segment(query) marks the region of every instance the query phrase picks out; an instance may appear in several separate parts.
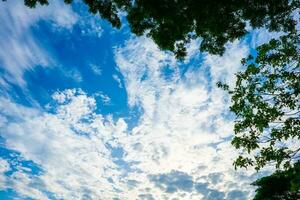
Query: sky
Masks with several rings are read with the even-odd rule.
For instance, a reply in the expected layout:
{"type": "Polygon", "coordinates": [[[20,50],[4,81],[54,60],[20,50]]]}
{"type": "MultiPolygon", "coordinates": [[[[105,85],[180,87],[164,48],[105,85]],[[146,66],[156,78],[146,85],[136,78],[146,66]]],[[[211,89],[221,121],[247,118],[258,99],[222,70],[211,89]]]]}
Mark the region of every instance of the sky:
{"type": "Polygon", "coordinates": [[[139,199],[143,200],[164,199],[245,200],[253,197],[255,188],[249,184],[267,172],[263,171],[258,173],[253,170],[234,169],[232,162],[239,152],[229,144],[233,134],[234,115],[229,112],[230,98],[225,92],[215,86],[219,80],[234,86],[236,72],[243,69],[239,61],[248,55],[258,45],[270,39],[272,34],[262,30],[252,31],[242,40],[226,44],[226,51],[222,57],[199,52],[199,40],[192,41],[188,48],[187,58],[183,62],[177,61],[172,53],[161,51],[149,38],[132,36],[125,20],[120,30],[111,27],[109,23],[89,13],[86,6],[76,1],[71,7],[58,0],[50,1],[50,6],[38,6],[34,9],[26,8],[21,0],[11,0],[6,2],[0,2],[0,172],[0,199],[109,199],[114,200],[139,199]]]}

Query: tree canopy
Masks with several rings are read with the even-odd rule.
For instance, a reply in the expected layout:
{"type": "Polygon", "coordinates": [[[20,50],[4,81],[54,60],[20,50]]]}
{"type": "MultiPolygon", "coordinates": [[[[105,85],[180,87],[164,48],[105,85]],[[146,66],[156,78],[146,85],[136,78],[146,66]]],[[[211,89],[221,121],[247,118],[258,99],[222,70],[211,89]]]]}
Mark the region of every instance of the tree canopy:
{"type": "Polygon", "coordinates": [[[259,179],[253,183],[251,184],[258,187],[256,190],[256,194],[253,200],[293,200],[300,199],[300,161],[298,161],[295,165],[294,167],[284,171],[278,171],[269,176],[264,177],[259,179]]]}
{"type": "Polygon", "coordinates": [[[258,170],[270,163],[275,163],[277,168],[283,167],[288,168],[291,166],[292,162],[300,158],[300,72],[299,35],[296,31],[276,39],[272,39],[269,43],[264,44],[257,48],[257,54],[255,57],[251,55],[246,59],[241,60],[247,70],[238,73],[235,88],[231,89],[225,84],[220,83],[217,85],[230,92],[232,104],[230,108],[236,115],[235,128],[234,126],[235,136],[232,141],[233,146],[242,151],[240,156],[235,160],[234,165],[237,167],[244,167],[253,166],[258,170]]]}
{"type": "MultiPolygon", "coordinates": [[[[224,46],[227,42],[243,37],[247,32],[247,26],[254,28],[264,27],[271,31],[290,31],[295,28],[295,22],[292,17],[292,12],[299,7],[299,0],[221,0],[223,1],[215,0],[82,0],[88,7],[91,13],[98,14],[104,19],[108,20],[114,27],[119,28],[121,27],[120,11],[125,11],[126,17],[132,32],[137,35],[141,35],[145,34],[149,37],[163,50],[169,50],[175,53],[177,58],[182,59],[186,54],[186,47],[192,38],[201,38],[200,50],[215,54],[222,54],[225,50],[224,46]]],[[[34,7],[38,4],[45,5],[49,4],[48,0],[24,0],[25,4],[30,7],[34,7]]],[[[72,0],[64,0],[65,3],[72,3],[72,0]]]]}

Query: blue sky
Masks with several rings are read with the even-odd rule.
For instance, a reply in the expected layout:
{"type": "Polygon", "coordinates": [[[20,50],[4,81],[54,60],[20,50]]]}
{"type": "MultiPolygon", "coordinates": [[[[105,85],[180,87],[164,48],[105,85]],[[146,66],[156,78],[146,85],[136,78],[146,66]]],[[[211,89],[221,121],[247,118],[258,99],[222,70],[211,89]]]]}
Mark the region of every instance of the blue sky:
{"type": "Polygon", "coordinates": [[[60,1],[52,1],[48,7],[38,7],[33,10],[24,7],[21,1],[0,2],[0,183],[0,199],[193,199],[249,199],[253,194],[254,188],[248,185],[261,175],[252,170],[234,170],[231,164],[238,152],[229,145],[233,132],[233,116],[228,110],[229,96],[215,86],[217,81],[224,81],[233,86],[235,73],[241,69],[240,60],[253,50],[255,46],[270,38],[270,34],[263,30],[254,31],[243,40],[227,44],[227,50],[222,57],[198,52],[199,41],[193,41],[188,48],[188,56],[184,62],[177,62],[171,53],[160,51],[154,43],[145,37],[134,37],[125,22],[120,30],[113,29],[108,23],[97,16],[90,15],[84,5],[76,3],[68,7],[60,1]]]}

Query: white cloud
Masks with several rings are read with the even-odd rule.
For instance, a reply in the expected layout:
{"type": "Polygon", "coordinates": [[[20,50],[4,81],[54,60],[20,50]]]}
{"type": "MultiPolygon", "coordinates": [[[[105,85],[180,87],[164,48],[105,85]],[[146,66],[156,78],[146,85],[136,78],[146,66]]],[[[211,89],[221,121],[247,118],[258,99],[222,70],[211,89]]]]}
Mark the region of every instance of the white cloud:
{"type": "Polygon", "coordinates": [[[81,34],[84,36],[91,36],[99,38],[102,36],[103,32],[103,30],[100,23],[101,17],[100,19],[98,15],[94,16],[94,15],[89,13],[89,14],[84,17],[81,18],[79,23],[81,30],[81,34]]]}
{"type": "Polygon", "coordinates": [[[0,158],[0,190],[2,190],[6,189],[7,179],[4,173],[10,170],[10,166],[8,162],[4,159],[0,158]]]}
{"type": "Polygon", "coordinates": [[[100,76],[102,75],[102,71],[100,66],[94,64],[90,64],[90,67],[94,74],[100,76]]]}
{"type": "Polygon", "coordinates": [[[107,179],[121,176],[117,166],[113,161],[110,150],[106,148],[106,143],[110,143],[114,146],[113,138],[123,134],[126,128],[122,119],[119,119],[117,123],[113,123],[110,119],[94,113],[95,107],[95,100],[79,90],[67,90],[64,92],[57,92],[53,96],[58,105],[54,115],[46,112],[28,108],[15,104],[9,100],[5,99],[1,99],[0,104],[1,110],[3,110],[2,117],[14,116],[15,121],[6,123],[1,129],[1,136],[5,138],[6,142],[6,147],[20,152],[25,159],[30,160],[39,165],[44,171],[42,175],[29,177],[22,172],[18,171],[10,177],[11,181],[18,179],[10,186],[23,195],[37,198],[37,191],[45,196],[41,191],[46,191],[54,193],[56,198],[71,199],[73,198],[78,199],[86,195],[93,199],[98,197],[107,198],[114,196],[116,192],[114,188],[118,189],[119,185],[113,186],[107,179]],[[13,112],[16,108],[21,112],[13,112]]]}
{"type": "Polygon", "coordinates": [[[118,84],[118,85],[119,88],[123,88],[121,79],[120,79],[118,75],[114,74],[113,73],[112,77],[118,84]]]}
{"type": "MultiPolygon", "coordinates": [[[[32,27],[36,26],[39,21],[44,20],[52,23],[54,27],[70,29],[76,22],[78,17],[71,9],[71,7],[66,5],[60,1],[52,1],[49,6],[38,6],[34,9],[26,8],[23,1],[10,0],[10,1],[0,3],[0,19],[1,23],[0,38],[0,67],[4,70],[1,82],[7,82],[16,84],[22,86],[26,85],[22,74],[27,70],[32,70],[36,65],[47,66],[54,62],[50,55],[40,42],[41,40],[35,37],[32,32],[32,27]]],[[[0,85],[5,86],[5,83],[0,85]]]]}
{"type": "Polygon", "coordinates": [[[82,82],[83,80],[83,78],[79,70],[75,68],[74,69],[66,70],[62,70],[65,76],[69,78],[70,78],[76,82],[82,82]]]}
{"type": "Polygon", "coordinates": [[[225,82],[231,86],[234,86],[235,82],[235,73],[239,71],[241,68],[241,59],[247,56],[248,54],[248,48],[245,43],[240,43],[236,41],[231,44],[227,44],[227,50],[222,57],[214,55],[207,55],[205,58],[204,64],[209,66],[210,68],[212,78],[212,82],[215,84],[219,81],[225,82]]]}
{"type": "MultiPolygon", "coordinates": [[[[53,193],[56,198],[71,199],[89,198],[94,199],[111,199],[116,196],[122,199],[146,199],[151,197],[155,199],[171,199],[176,197],[182,199],[207,199],[230,198],[236,194],[245,194],[245,199],[249,198],[253,193],[254,188],[249,185],[257,176],[253,171],[235,171],[232,166],[233,159],[236,155],[236,151],[232,148],[228,139],[232,134],[233,123],[228,117],[228,96],[222,91],[216,88],[216,82],[220,80],[229,83],[234,83],[234,75],[240,68],[240,59],[248,54],[248,48],[244,43],[236,42],[227,46],[228,50],[223,57],[204,55],[202,63],[196,63],[198,67],[191,68],[184,74],[180,74],[179,67],[171,54],[159,51],[155,44],[146,38],[132,38],[122,47],[116,49],[115,56],[117,64],[123,77],[128,97],[128,103],[131,107],[138,106],[143,111],[138,124],[129,132],[125,121],[121,118],[115,121],[112,116],[104,116],[95,112],[97,104],[94,98],[88,96],[81,90],[72,89],[54,93],[53,98],[54,102],[50,102],[54,111],[21,106],[6,98],[0,98],[0,108],[1,112],[0,125],[1,135],[6,140],[5,147],[18,151],[25,159],[33,161],[43,169],[43,173],[39,175],[29,175],[20,170],[16,171],[9,177],[0,177],[12,183],[7,186],[14,189],[22,195],[40,199],[47,198],[43,191],[53,193]],[[113,156],[112,151],[108,146],[124,150],[123,156],[113,156]],[[165,66],[172,72],[164,73],[165,66]],[[160,184],[155,183],[155,180],[161,180],[160,184]]],[[[101,98],[108,101],[104,94],[100,94],[101,98]]],[[[10,168],[4,167],[2,174],[10,168]]],[[[191,55],[195,54],[193,49],[189,51],[191,55]]]]}
{"type": "Polygon", "coordinates": [[[284,34],[284,32],[270,32],[266,29],[264,28],[260,28],[262,29],[257,29],[253,31],[252,32],[251,42],[250,44],[252,48],[255,48],[263,44],[268,42],[272,39],[274,38],[276,39],[280,37],[280,36],[284,34]]]}
{"type": "MultiPolygon", "coordinates": [[[[223,91],[216,88],[216,82],[220,80],[230,83],[234,83],[234,74],[239,70],[241,58],[247,55],[248,49],[245,44],[237,42],[228,45],[228,50],[223,57],[206,55],[202,64],[198,63],[199,67],[188,70],[183,76],[179,74],[179,69],[171,55],[162,52],[147,38],[130,39],[123,48],[116,49],[116,61],[124,78],[130,106],[139,105],[143,111],[140,122],[133,130],[129,137],[119,139],[126,153],[124,159],[128,162],[137,162],[136,166],[142,173],[132,175],[137,180],[145,179],[139,188],[142,192],[146,185],[151,188],[151,193],[154,199],[161,199],[165,195],[162,190],[156,188],[149,182],[147,175],[167,174],[174,170],[189,174],[196,180],[208,182],[210,188],[228,194],[231,190],[243,188],[248,196],[252,190],[249,184],[253,178],[245,179],[240,178],[241,174],[246,172],[235,172],[232,166],[233,159],[236,155],[236,151],[231,147],[228,138],[233,132],[233,123],[228,117],[228,98],[223,91]],[[214,173],[221,174],[223,179],[213,184],[209,175],[214,173]],[[162,70],[166,65],[171,66],[173,72],[167,75],[168,79],[164,78],[162,70]]],[[[180,191],[187,195],[182,199],[200,198],[202,194],[180,191]]],[[[166,194],[170,198],[179,196],[180,192],[166,194]]],[[[251,170],[246,176],[250,176],[251,170]]]]}
{"type": "Polygon", "coordinates": [[[111,103],[111,99],[108,95],[101,93],[103,92],[99,92],[94,95],[96,97],[100,97],[101,100],[104,105],[109,105],[111,103]]]}

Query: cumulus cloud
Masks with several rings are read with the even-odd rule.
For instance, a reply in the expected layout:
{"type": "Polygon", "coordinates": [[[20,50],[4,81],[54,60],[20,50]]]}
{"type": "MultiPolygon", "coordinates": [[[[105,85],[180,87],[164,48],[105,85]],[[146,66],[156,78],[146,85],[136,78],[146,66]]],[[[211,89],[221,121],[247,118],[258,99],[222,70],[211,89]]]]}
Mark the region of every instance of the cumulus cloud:
{"type": "Polygon", "coordinates": [[[40,199],[48,198],[45,192],[52,193],[55,198],[59,198],[68,199],[73,198],[78,199],[84,197],[95,199],[100,197],[105,198],[109,198],[116,196],[119,185],[114,185],[108,180],[120,176],[118,166],[113,161],[110,150],[106,145],[115,146],[114,139],[118,135],[122,135],[126,129],[126,125],[121,118],[115,123],[110,119],[94,113],[96,106],[94,98],[86,96],[86,94],[80,90],[67,90],[63,92],[58,92],[53,95],[55,108],[53,113],[25,107],[14,103],[7,99],[1,99],[0,104],[2,117],[8,118],[13,115],[15,121],[4,124],[1,128],[1,135],[5,140],[5,144],[6,148],[20,152],[25,159],[33,161],[37,165],[41,167],[43,172],[39,175],[28,175],[18,170],[8,177],[15,184],[10,184],[11,187],[22,195],[40,199]],[[16,108],[19,112],[13,112],[16,108]],[[35,193],[39,190],[39,194],[35,193]]]}
{"type": "Polygon", "coordinates": [[[205,55],[197,67],[191,68],[182,73],[178,64],[170,54],[160,51],[153,42],[145,38],[132,38],[123,46],[115,49],[115,57],[127,91],[129,106],[138,106],[142,112],[138,124],[129,131],[126,122],[121,118],[114,121],[112,116],[104,116],[96,112],[96,100],[79,89],[71,89],[56,92],[46,109],[28,108],[15,103],[10,99],[2,97],[0,101],[1,119],[1,135],[5,140],[6,148],[19,152],[26,160],[30,160],[43,170],[40,174],[29,174],[17,169],[9,176],[3,176],[12,184],[6,184],[22,195],[40,199],[49,198],[49,194],[56,198],[72,199],[89,198],[93,199],[97,198],[110,199],[114,198],[129,199],[170,199],[174,198],[187,199],[235,199],[238,194],[247,199],[254,193],[249,184],[258,176],[252,171],[235,171],[232,166],[232,161],[236,154],[229,141],[232,131],[233,124],[228,111],[228,96],[215,87],[215,82],[219,80],[230,82],[234,81],[234,74],[239,68],[239,60],[247,54],[248,49],[245,44],[236,42],[228,46],[228,52],[222,57],[205,55]]]}

